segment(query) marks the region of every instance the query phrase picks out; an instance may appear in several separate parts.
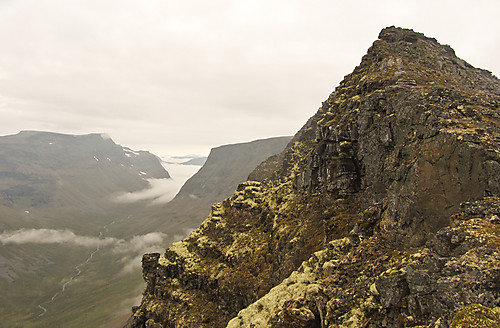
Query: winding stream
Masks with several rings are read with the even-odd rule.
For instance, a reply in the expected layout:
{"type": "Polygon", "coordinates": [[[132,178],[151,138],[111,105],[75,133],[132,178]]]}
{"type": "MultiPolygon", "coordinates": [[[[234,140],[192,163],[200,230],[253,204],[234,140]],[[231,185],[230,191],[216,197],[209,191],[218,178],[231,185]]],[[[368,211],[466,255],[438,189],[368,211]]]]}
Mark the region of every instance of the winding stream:
{"type": "MultiPolygon", "coordinates": [[[[91,252],[85,261],[75,266],[75,274],[67,281],[61,285],[61,289],[57,292],[47,301],[38,304],[38,308],[43,311],[37,317],[42,317],[47,313],[47,309],[43,306],[52,303],[60,295],[64,292],[67,286],[72,282],[79,276],[80,276],[82,272],[81,267],[85,265],[91,261],[93,257],[100,249],[100,245],[98,244],[95,250],[91,252]]],[[[99,239],[103,238],[103,233],[104,232],[100,231],[98,237],[99,239]]],[[[109,231],[106,224],[103,228],[106,234],[109,231]]],[[[113,220],[109,225],[116,223],[113,220]]]]}

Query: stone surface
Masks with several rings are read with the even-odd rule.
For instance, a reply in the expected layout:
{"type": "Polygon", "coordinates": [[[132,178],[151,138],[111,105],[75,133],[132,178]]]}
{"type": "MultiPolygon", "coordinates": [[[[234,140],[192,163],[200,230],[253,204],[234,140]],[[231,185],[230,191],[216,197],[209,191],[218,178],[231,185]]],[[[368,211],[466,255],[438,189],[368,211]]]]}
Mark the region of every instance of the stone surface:
{"type": "Polygon", "coordinates": [[[496,308],[492,309],[478,304],[473,304],[460,309],[457,313],[450,327],[451,328],[491,328],[500,327],[500,308],[496,308]]]}
{"type": "Polygon", "coordinates": [[[343,80],[318,111],[295,136],[284,151],[260,165],[238,189],[232,197],[213,205],[209,218],[185,240],[175,244],[162,255],[145,255],[144,274],[147,285],[141,305],[135,308],[128,327],[141,327],[156,324],[166,327],[433,327],[448,327],[457,312],[474,303],[492,309],[499,306],[500,256],[499,206],[500,120],[500,82],[487,71],[474,68],[456,56],[451,48],[410,30],[391,27],[383,30],[358,67],[343,80]]]}

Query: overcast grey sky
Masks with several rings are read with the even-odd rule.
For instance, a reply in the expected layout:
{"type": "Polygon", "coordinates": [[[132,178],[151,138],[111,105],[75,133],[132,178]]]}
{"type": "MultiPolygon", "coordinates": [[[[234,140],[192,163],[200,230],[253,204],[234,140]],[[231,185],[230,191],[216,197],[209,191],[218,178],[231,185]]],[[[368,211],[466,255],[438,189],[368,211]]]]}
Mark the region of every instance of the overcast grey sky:
{"type": "Polygon", "coordinates": [[[0,0],[0,136],[28,129],[80,134],[98,132],[108,133],[116,142],[134,149],[145,149],[160,154],[207,154],[212,146],[282,135],[293,135],[319,107],[346,74],[353,70],[383,27],[393,25],[412,28],[453,47],[458,56],[475,66],[500,74],[500,29],[498,25],[499,1],[381,0],[336,1],[332,0],[218,0],[0,0]]]}

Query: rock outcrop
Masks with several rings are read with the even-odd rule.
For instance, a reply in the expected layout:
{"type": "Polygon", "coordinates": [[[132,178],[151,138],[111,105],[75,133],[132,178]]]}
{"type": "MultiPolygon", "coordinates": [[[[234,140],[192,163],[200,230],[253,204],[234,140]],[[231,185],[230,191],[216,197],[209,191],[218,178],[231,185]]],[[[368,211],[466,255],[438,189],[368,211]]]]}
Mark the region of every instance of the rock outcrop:
{"type": "Polygon", "coordinates": [[[500,300],[500,177],[500,82],[489,72],[475,68],[455,56],[452,49],[411,30],[390,27],[383,30],[358,67],[344,79],[316,113],[297,134],[282,153],[261,164],[229,199],[213,205],[209,218],[186,239],[173,245],[163,254],[146,254],[143,259],[143,273],[147,284],[141,305],[134,308],[127,327],[389,327],[458,327],[472,320],[494,326],[498,323],[500,300]]]}

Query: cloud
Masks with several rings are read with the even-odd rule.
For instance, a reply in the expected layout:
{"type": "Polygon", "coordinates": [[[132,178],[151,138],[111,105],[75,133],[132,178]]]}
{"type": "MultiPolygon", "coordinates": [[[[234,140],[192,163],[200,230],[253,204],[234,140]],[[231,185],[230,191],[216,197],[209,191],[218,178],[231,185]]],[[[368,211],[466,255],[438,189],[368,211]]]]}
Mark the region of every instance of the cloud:
{"type": "Polygon", "coordinates": [[[173,183],[172,179],[148,179],[150,187],[139,191],[126,193],[118,195],[115,199],[115,201],[122,203],[134,202],[138,201],[147,200],[153,200],[160,203],[162,202],[165,203],[173,199],[178,190],[177,185],[173,183]]]}
{"type": "Polygon", "coordinates": [[[4,245],[13,244],[70,244],[79,246],[92,248],[108,246],[112,246],[111,252],[118,255],[123,265],[122,273],[129,273],[138,270],[141,265],[142,254],[149,252],[163,252],[168,245],[165,244],[168,235],[161,232],[154,232],[143,235],[134,236],[127,240],[110,237],[101,238],[77,235],[71,231],[67,230],[45,229],[21,229],[14,231],[5,231],[0,234],[0,243],[4,245]]]}
{"type": "Polygon", "coordinates": [[[64,243],[87,247],[92,247],[103,246],[117,243],[118,239],[110,237],[104,238],[100,238],[76,235],[72,231],[66,230],[44,229],[22,229],[14,231],[5,231],[0,234],[0,242],[3,244],[25,244],[29,243],[42,244],[62,244],[64,243]]]}
{"type": "Polygon", "coordinates": [[[118,253],[141,253],[149,249],[160,247],[164,249],[165,245],[162,244],[168,235],[161,232],[153,232],[143,235],[133,236],[130,240],[119,239],[112,237],[101,238],[77,235],[69,230],[43,229],[21,229],[14,231],[5,231],[0,234],[0,243],[5,244],[26,244],[30,243],[37,244],[61,244],[65,243],[88,247],[92,247],[114,245],[113,252],[118,253]]]}
{"type": "Polygon", "coordinates": [[[171,179],[148,179],[149,184],[149,188],[134,192],[124,193],[116,196],[114,200],[121,203],[126,203],[149,200],[154,204],[166,203],[172,200],[185,182],[188,179],[199,170],[200,166],[176,164],[168,164],[164,162],[162,164],[171,176],[171,179]]]}
{"type": "Polygon", "coordinates": [[[152,249],[157,249],[159,248],[163,250],[165,249],[164,241],[168,236],[167,234],[160,232],[154,232],[144,235],[140,235],[134,236],[129,240],[126,241],[122,240],[114,247],[113,252],[120,254],[123,253],[143,253],[146,251],[152,251],[152,249]]]}
{"type": "Polygon", "coordinates": [[[145,235],[140,235],[132,237],[130,240],[122,241],[114,247],[112,251],[116,254],[125,254],[120,260],[123,264],[122,274],[129,273],[140,269],[142,256],[144,253],[155,252],[163,252],[168,245],[165,244],[165,241],[168,236],[167,234],[159,232],[153,232],[145,235]]]}
{"type": "Polygon", "coordinates": [[[125,274],[137,271],[141,268],[141,265],[142,255],[138,255],[132,258],[128,257],[124,257],[120,260],[123,264],[123,268],[121,272],[121,274],[125,274]]]}

